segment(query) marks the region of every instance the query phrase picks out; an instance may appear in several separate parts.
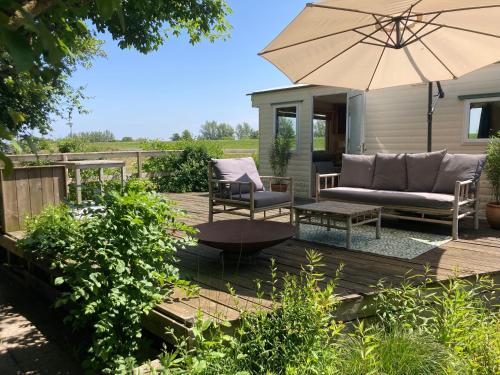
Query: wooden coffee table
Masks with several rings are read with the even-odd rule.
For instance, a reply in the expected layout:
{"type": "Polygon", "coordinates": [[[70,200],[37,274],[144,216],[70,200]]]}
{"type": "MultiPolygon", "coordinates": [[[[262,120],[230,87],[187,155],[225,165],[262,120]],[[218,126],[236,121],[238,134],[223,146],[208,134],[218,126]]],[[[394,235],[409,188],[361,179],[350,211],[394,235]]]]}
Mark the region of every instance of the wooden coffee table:
{"type": "Polygon", "coordinates": [[[294,206],[295,218],[295,224],[297,231],[297,239],[299,235],[300,224],[306,224],[325,227],[329,230],[332,228],[346,231],[346,248],[351,250],[352,240],[352,229],[353,227],[370,223],[376,223],[376,238],[381,239],[381,213],[382,207],[370,205],[331,201],[319,201],[321,202],[294,206]]]}

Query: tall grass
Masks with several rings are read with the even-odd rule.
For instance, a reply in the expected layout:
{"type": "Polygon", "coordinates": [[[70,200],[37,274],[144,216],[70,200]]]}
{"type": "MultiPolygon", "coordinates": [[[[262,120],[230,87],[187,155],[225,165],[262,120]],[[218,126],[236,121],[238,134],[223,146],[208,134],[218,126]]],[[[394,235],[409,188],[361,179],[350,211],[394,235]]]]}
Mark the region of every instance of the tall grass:
{"type": "Polygon", "coordinates": [[[334,313],[339,303],[334,293],[336,280],[331,281],[324,287],[325,279],[318,269],[321,265],[321,258],[315,251],[308,251],[308,263],[299,276],[284,276],[282,290],[278,291],[274,286],[278,284],[276,268],[272,267],[271,296],[273,303],[272,311],[242,312],[241,326],[233,328],[234,335],[227,335],[228,324],[219,325],[199,319],[194,330],[194,345],[188,345],[187,341],[180,340],[176,351],[164,353],[161,359],[166,374],[347,374],[351,375],[382,374],[391,375],[498,374],[500,353],[499,314],[492,302],[497,288],[490,280],[481,278],[472,283],[453,277],[447,282],[435,287],[427,275],[404,280],[401,288],[390,288],[379,282],[379,293],[372,306],[377,316],[369,320],[348,324],[336,321],[334,313]]]}

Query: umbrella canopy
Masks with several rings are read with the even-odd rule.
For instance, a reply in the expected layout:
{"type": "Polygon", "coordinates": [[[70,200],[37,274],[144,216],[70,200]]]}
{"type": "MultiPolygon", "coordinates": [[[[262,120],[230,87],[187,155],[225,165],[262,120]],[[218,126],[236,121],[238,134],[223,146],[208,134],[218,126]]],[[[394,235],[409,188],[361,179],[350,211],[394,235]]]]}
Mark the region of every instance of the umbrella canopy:
{"type": "Polygon", "coordinates": [[[325,0],[307,6],[260,54],[283,72],[295,83],[306,83],[366,90],[402,85],[453,79],[500,60],[500,1],[481,0],[325,0]]]}

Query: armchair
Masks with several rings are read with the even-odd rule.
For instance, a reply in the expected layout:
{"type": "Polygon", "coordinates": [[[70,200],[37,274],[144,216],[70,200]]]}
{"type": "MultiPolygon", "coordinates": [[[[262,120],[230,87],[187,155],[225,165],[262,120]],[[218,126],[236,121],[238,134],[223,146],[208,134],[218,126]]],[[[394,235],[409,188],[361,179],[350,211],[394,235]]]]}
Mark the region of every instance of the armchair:
{"type": "Polygon", "coordinates": [[[289,215],[291,224],[293,220],[293,200],[294,192],[293,179],[289,177],[259,176],[253,158],[234,158],[232,159],[214,159],[209,162],[208,171],[209,199],[209,222],[213,222],[214,214],[225,213],[248,217],[254,221],[256,213],[264,212],[263,220],[289,215]],[[271,190],[271,183],[274,179],[288,182],[288,192],[276,192],[271,190]],[[271,215],[266,215],[269,210],[277,210],[278,212],[271,215]],[[267,190],[262,181],[266,182],[267,190]],[[283,209],[288,210],[283,213],[283,209]]]}

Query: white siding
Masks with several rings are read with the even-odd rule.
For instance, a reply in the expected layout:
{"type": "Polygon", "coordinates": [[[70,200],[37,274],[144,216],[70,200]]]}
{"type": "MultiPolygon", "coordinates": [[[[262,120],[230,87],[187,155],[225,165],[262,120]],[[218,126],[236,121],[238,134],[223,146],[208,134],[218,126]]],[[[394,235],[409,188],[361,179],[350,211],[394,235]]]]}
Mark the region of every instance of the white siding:
{"type": "Polygon", "coordinates": [[[270,175],[273,173],[269,163],[269,154],[274,135],[274,106],[286,103],[297,103],[299,114],[299,125],[298,150],[292,157],[289,166],[287,174],[295,179],[295,188],[297,196],[306,197],[311,197],[311,175],[312,153],[312,126],[313,96],[328,95],[338,93],[345,92],[345,89],[341,89],[315,86],[303,86],[295,89],[280,90],[267,92],[256,93],[252,95],[252,100],[253,106],[259,108],[259,124],[260,140],[259,145],[260,173],[263,175],[270,175]]]}
{"type": "MultiPolygon", "coordinates": [[[[396,153],[409,152],[421,152],[426,151],[427,143],[427,85],[414,85],[373,91],[366,94],[365,140],[367,153],[386,152],[396,153]]],[[[433,126],[433,150],[447,149],[451,153],[485,153],[486,143],[464,143],[465,120],[465,103],[457,97],[461,95],[482,94],[500,92],[500,64],[496,64],[472,73],[457,80],[441,82],[446,96],[438,102],[434,115],[433,126]]],[[[481,201],[484,205],[491,197],[491,189],[484,175],[481,182],[481,201]]]]}

